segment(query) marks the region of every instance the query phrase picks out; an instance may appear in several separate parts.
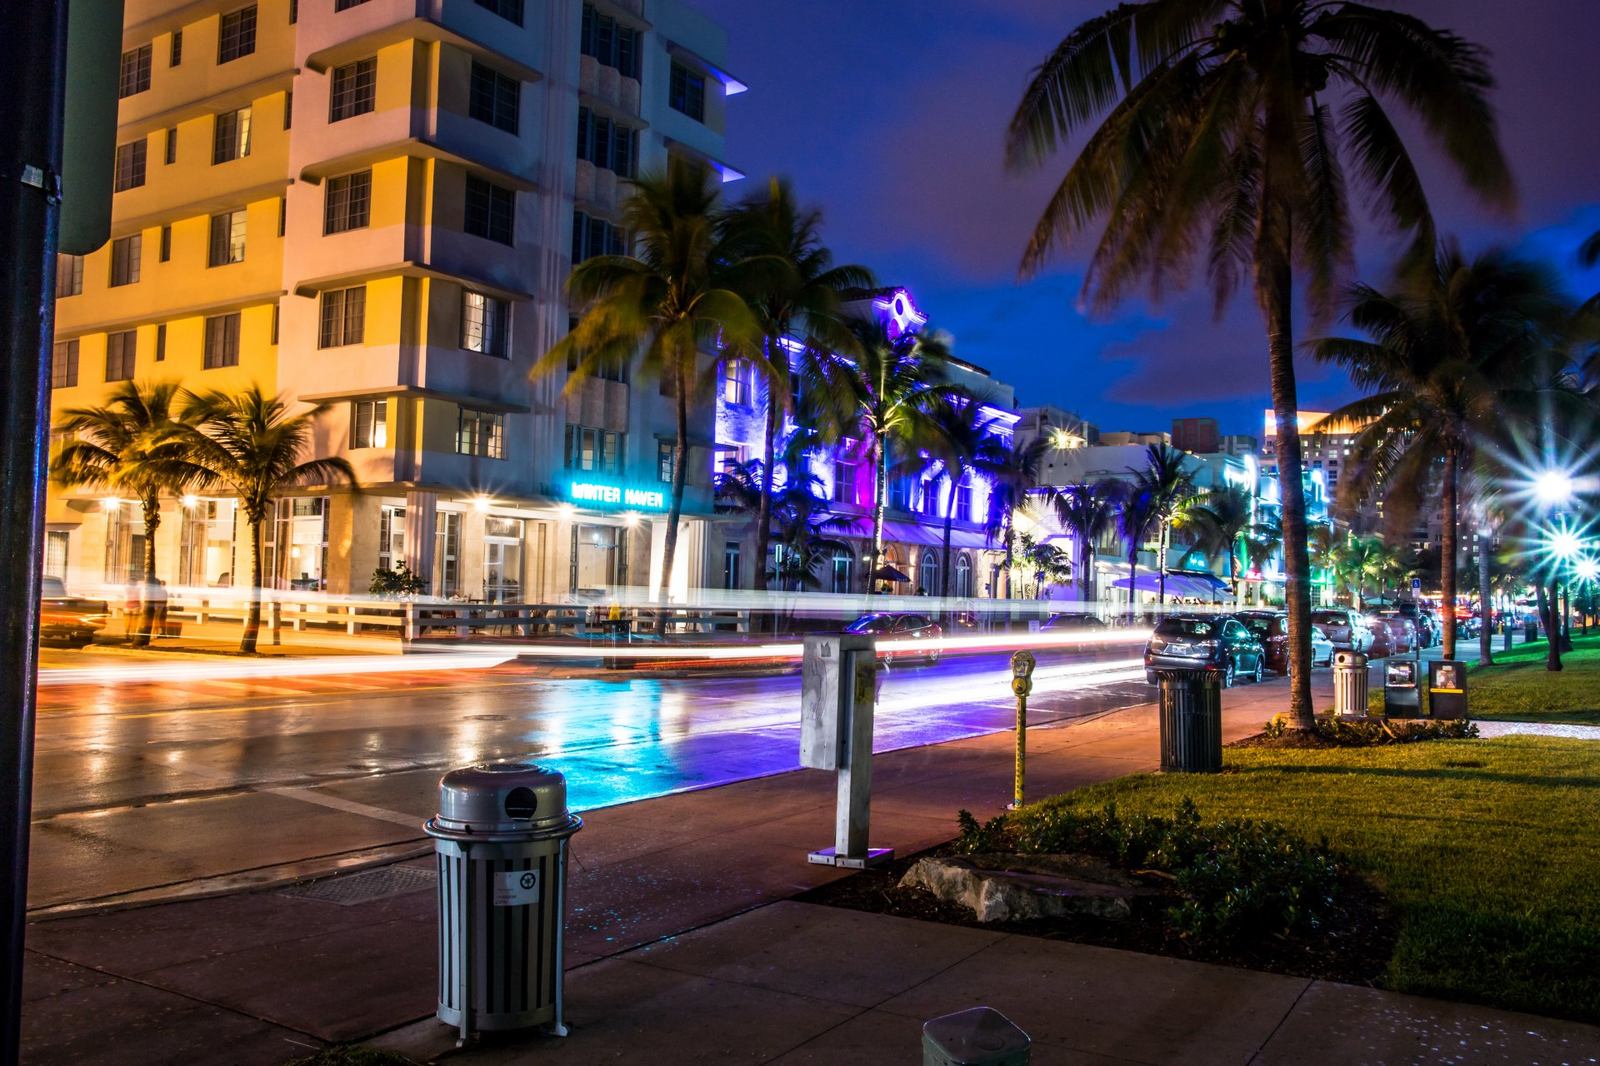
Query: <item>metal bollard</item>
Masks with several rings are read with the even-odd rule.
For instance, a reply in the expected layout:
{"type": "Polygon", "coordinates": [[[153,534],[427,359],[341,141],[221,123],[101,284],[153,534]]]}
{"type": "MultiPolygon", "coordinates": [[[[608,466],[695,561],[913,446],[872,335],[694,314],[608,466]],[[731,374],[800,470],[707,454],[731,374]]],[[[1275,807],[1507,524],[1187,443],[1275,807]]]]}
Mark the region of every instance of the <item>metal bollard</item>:
{"type": "Polygon", "coordinates": [[[998,1011],[988,1007],[976,1007],[930,1020],[923,1026],[923,1066],[1027,1066],[1031,1059],[1031,1041],[1027,1034],[998,1011]]]}
{"type": "Polygon", "coordinates": [[[568,839],[582,827],[582,820],[568,811],[565,779],[560,773],[527,763],[500,763],[453,770],[441,778],[439,814],[423,827],[435,840],[438,875],[439,1020],[459,1028],[462,1045],[475,1030],[504,1030],[546,1025],[555,1035],[563,1035],[564,925],[568,839]]]}
{"type": "Polygon", "coordinates": [[[1220,703],[1221,677],[1216,670],[1170,669],[1155,669],[1160,687],[1160,769],[1164,772],[1219,772],[1222,767],[1221,711],[1220,703]]]}

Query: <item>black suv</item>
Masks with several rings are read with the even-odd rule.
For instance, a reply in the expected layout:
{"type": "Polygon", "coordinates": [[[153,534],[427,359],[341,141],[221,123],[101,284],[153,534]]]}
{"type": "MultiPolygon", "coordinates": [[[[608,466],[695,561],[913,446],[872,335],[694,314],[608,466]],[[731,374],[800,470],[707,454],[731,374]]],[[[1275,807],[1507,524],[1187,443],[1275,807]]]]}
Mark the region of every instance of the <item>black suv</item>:
{"type": "Polygon", "coordinates": [[[1241,676],[1260,683],[1266,665],[1263,645],[1240,621],[1228,617],[1174,616],[1158,622],[1145,650],[1144,662],[1148,683],[1156,683],[1156,669],[1195,669],[1221,672],[1225,686],[1230,687],[1241,676]]]}

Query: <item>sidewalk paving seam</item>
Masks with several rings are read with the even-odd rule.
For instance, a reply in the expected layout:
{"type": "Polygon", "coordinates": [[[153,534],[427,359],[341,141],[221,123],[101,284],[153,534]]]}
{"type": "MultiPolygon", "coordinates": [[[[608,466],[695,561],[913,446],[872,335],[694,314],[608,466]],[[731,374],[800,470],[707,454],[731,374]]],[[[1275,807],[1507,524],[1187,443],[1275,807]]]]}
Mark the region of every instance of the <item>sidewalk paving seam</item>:
{"type": "MultiPolygon", "coordinates": [[[[1302,1001],[1319,979],[1313,978],[1304,978],[1305,984],[1279,1020],[1265,1036],[1246,1064],[1248,1066],[1255,1064],[1287,1022],[1292,1017],[1302,1001]]],[[[1375,989],[1378,986],[1367,986],[1375,989]]],[[[1382,992],[1388,990],[1376,989],[1382,992]]]]}

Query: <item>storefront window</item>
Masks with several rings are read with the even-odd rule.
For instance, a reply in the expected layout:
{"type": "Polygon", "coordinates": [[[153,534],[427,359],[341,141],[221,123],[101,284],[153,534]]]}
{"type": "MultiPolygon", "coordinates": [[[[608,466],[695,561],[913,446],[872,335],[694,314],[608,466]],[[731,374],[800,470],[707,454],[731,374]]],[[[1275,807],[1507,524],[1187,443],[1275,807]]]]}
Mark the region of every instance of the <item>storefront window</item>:
{"type": "Polygon", "coordinates": [[[484,600],[490,603],[513,603],[522,601],[522,575],[524,524],[520,519],[490,516],[486,520],[485,535],[484,600]]]}
{"type": "Polygon", "coordinates": [[[191,507],[184,507],[179,565],[179,584],[186,586],[228,587],[236,583],[247,586],[248,577],[235,583],[235,545],[239,511],[234,500],[200,500],[191,507]]]}
{"type": "Polygon", "coordinates": [[[402,506],[383,506],[380,512],[378,568],[392,570],[405,560],[404,549],[405,517],[406,509],[402,506]]]}
{"type": "Polygon", "coordinates": [[[593,524],[575,524],[573,528],[570,576],[572,592],[580,590],[598,592],[617,583],[619,551],[619,530],[613,526],[593,524]]]}
{"type": "Polygon", "coordinates": [[[836,551],[832,557],[832,569],[830,591],[837,594],[843,594],[852,591],[851,586],[853,558],[849,553],[842,551],[836,551]]]}
{"type": "Polygon", "coordinates": [[[276,577],[276,587],[300,591],[321,591],[326,589],[328,545],[328,497],[300,497],[277,500],[277,515],[270,557],[274,565],[266,571],[276,577]]]}
{"type": "Polygon", "coordinates": [[[105,579],[108,583],[126,584],[140,580],[143,566],[144,544],[142,517],[138,506],[125,502],[107,511],[105,579]]]}
{"type": "Polygon", "coordinates": [[[934,549],[924,550],[921,556],[921,579],[918,594],[937,595],[941,592],[940,581],[939,557],[934,549]]]}
{"type": "Polygon", "coordinates": [[[431,588],[434,595],[447,598],[456,596],[459,591],[459,552],[461,513],[441,511],[436,514],[436,533],[435,554],[431,588]]]}
{"type": "Polygon", "coordinates": [[[960,553],[955,560],[954,587],[954,593],[956,597],[967,598],[972,596],[972,565],[968,553],[960,553]]]}
{"type": "Polygon", "coordinates": [[[741,547],[738,541],[726,541],[724,555],[724,589],[742,589],[741,570],[741,547]]]}

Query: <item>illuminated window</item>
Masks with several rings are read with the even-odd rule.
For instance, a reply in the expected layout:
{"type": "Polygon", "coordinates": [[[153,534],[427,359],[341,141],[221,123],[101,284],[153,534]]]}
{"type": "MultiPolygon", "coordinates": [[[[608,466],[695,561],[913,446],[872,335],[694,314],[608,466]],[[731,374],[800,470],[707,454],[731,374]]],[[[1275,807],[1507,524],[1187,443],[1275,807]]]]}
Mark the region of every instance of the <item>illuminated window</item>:
{"type": "Polygon", "coordinates": [[[956,520],[969,523],[972,519],[972,485],[969,477],[964,476],[956,488],[955,513],[956,520]]]}
{"type": "Polygon", "coordinates": [[[622,457],[625,434],[573,424],[567,424],[564,463],[566,469],[617,474],[622,473],[622,457]]]}
{"type": "Polygon", "coordinates": [[[356,286],[349,289],[324,291],[321,296],[319,336],[318,348],[326,348],[363,343],[364,333],[365,286],[356,286]]]}
{"type": "Polygon", "coordinates": [[[119,192],[145,185],[146,170],[147,140],[142,138],[127,144],[120,145],[115,149],[114,172],[114,191],[119,192]]]}
{"type": "Polygon", "coordinates": [[[521,82],[474,60],[472,64],[469,95],[469,116],[512,134],[518,133],[521,82]]]}
{"type": "Polygon", "coordinates": [[[376,62],[374,56],[334,69],[331,76],[330,109],[329,122],[335,122],[375,111],[376,62]]]}
{"type": "Polygon", "coordinates": [[[244,208],[211,216],[208,265],[214,267],[242,262],[245,254],[246,214],[244,208]]]}
{"type": "Polygon", "coordinates": [[[76,386],[78,382],[79,362],[79,339],[55,343],[52,364],[52,388],[60,388],[76,386]]]}
{"type": "Polygon", "coordinates": [[[374,401],[357,401],[352,404],[352,420],[351,449],[370,448],[383,448],[387,446],[387,400],[376,400],[374,401]]]}
{"type": "Polygon", "coordinates": [[[221,16],[219,31],[218,63],[222,64],[252,54],[255,49],[256,23],[257,10],[255,4],[221,16]]]}
{"type": "Polygon", "coordinates": [[[657,472],[658,480],[664,483],[673,482],[675,469],[675,446],[672,442],[664,441],[658,441],[657,472]]]}
{"type": "Polygon", "coordinates": [[[105,381],[111,382],[133,379],[135,368],[137,333],[130,330],[108,334],[105,367],[105,381]]]}
{"type": "Polygon", "coordinates": [[[234,111],[218,114],[215,118],[213,148],[213,165],[246,157],[250,154],[251,142],[251,109],[246,107],[234,111]]]}
{"type": "Polygon", "coordinates": [[[752,388],[749,365],[743,360],[730,360],[726,365],[724,371],[723,395],[725,402],[747,406],[751,404],[752,388]]]}
{"type": "Polygon", "coordinates": [[[459,412],[456,453],[498,459],[504,459],[504,414],[462,407],[459,412]]]}
{"type": "Polygon", "coordinates": [[[122,53],[119,84],[119,98],[125,98],[146,91],[150,88],[152,48],[152,44],[146,44],[140,47],[122,53]]]}
{"type": "Polygon", "coordinates": [[[464,290],[462,301],[462,319],[461,348],[500,358],[508,358],[507,336],[508,332],[509,308],[506,302],[482,293],[464,290]]]}
{"type": "Polygon", "coordinates": [[[325,190],[325,209],[324,234],[331,234],[368,227],[370,218],[371,188],[371,170],[328,179],[325,190]]]}

